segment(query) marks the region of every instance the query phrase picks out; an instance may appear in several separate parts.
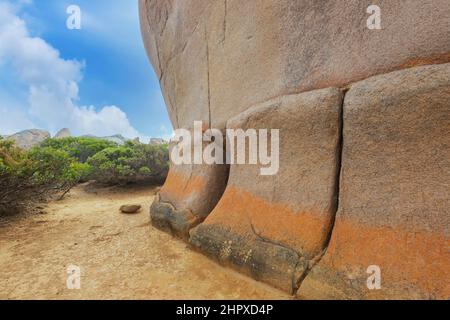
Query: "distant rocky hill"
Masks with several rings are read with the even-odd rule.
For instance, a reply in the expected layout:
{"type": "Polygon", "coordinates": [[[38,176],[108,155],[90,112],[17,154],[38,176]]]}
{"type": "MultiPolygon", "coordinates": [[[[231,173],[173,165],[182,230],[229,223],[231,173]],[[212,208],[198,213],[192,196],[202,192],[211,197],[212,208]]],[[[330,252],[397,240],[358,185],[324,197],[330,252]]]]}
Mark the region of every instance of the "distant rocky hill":
{"type": "Polygon", "coordinates": [[[22,149],[29,149],[40,144],[46,139],[51,137],[49,132],[43,130],[35,129],[31,129],[29,130],[25,130],[9,136],[4,136],[4,138],[15,141],[16,146],[22,149]]]}
{"type": "Polygon", "coordinates": [[[161,145],[169,143],[165,140],[161,138],[151,138],[149,142],[150,145],[161,145]]]}
{"type": "Polygon", "coordinates": [[[70,137],[72,136],[70,130],[68,128],[64,128],[59,131],[58,132],[54,137],[56,139],[60,139],[70,137]]]}
{"type": "Polygon", "coordinates": [[[114,142],[120,145],[122,145],[127,141],[131,139],[128,139],[119,134],[116,135],[101,137],[96,136],[92,135],[85,135],[81,137],[90,137],[109,141],[114,142]]]}
{"type": "MultiPolygon", "coordinates": [[[[7,136],[9,135],[0,136],[5,139],[13,140],[18,147],[26,150],[31,148],[37,146],[45,140],[51,137],[50,133],[46,131],[37,129],[29,129],[7,136]]],[[[122,145],[128,141],[132,141],[140,143],[139,138],[132,139],[128,139],[123,136],[119,134],[110,136],[100,137],[92,135],[84,135],[81,137],[90,137],[109,141],[117,143],[118,145],[122,145]]],[[[71,132],[68,128],[64,128],[59,131],[53,138],[58,139],[66,138],[72,136],[71,132]]],[[[149,142],[150,145],[160,145],[169,143],[165,140],[160,138],[151,138],[149,142]]]]}
{"type": "MultiPolygon", "coordinates": [[[[139,138],[132,139],[128,139],[119,134],[116,135],[103,137],[99,137],[91,135],[87,135],[84,137],[94,137],[96,138],[114,142],[122,146],[125,142],[129,141],[133,141],[139,143],[141,143],[139,138]]],[[[161,145],[169,143],[165,140],[161,138],[151,138],[149,142],[150,145],[161,145]]]]}

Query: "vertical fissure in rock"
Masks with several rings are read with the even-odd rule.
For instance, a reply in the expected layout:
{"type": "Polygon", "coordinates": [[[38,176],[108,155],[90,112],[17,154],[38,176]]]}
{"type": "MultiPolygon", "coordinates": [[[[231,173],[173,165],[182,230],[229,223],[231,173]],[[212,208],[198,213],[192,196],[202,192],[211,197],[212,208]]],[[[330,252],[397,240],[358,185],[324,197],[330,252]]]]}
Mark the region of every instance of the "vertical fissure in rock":
{"type": "Polygon", "coordinates": [[[349,89],[342,89],[343,94],[341,104],[339,110],[339,133],[338,142],[336,148],[336,166],[334,191],[333,202],[332,219],[330,225],[329,231],[324,245],[324,253],[326,250],[330,242],[336,219],[336,216],[339,208],[340,194],[340,187],[342,168],[342,163],[344,140],[344,106],[346,94],[349,89]]]}
{"type": "Polygon", "coordinates": [[[223,28],[223,37],[221,42],[224,43],[226,39],[227,23],[227,13],[228,9],[227,6],[228,6],[227,1],[229,0],[224,0],[224,11],[223,28]]]}
{"type": "Polygon", "coordinates": [[[345,98],[349,88],[345,88],[341,90],[343,94],[341,104],[339,108],[339,113],[338,117],[339,125],[339,134],[337,143],[336,148],[336,163],[335,168],[336,168],[334,184],[334,190],[332,200],[333,205],[332,209],[332,213],[329,230],[326,238],[324,243],[322,252],[310,262],[308,266],[298,279],[294,288],[296,293],[300,288],[302,283],[307,276],[317,263],[321,260],[329,246],[332,236],[336,220],[337,213],[339,209],[340,203],[340,186],[342,170],[342,164],[344,141],[344,110],[345,98]]]}

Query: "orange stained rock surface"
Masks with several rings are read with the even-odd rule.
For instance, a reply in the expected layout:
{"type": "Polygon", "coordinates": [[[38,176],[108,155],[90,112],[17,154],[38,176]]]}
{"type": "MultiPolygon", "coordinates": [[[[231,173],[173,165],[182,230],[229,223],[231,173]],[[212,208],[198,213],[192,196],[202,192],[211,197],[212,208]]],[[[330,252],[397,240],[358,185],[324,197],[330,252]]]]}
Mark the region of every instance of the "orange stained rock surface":
{"type": "Polygon", "coordinates": [[[270,202],[264,199],[255,196],[249,192],[238,189],[239,188],[229,186],[217,206],[204,222],[209,225],[216,224],[221,226],[228,227],[234,232],[241,235],[256,233],[255,236],[283,244],[297,252],[309,255],[315,255],[319,253],[323,250],[329,229],[332,221],[329,215],[314,209],[302,211],[303,210],[296,211],[286,204],[270,202]]]}
{"type": "Polygon", "coordinates": [[[203,178],[197,175],[188,176],[188,175],[181,173],[177,173],[173,170],[169,170],[168,176],[165,183],[160,192],[161,195],[165,200],[169,200],[174,205],[183,201],[184,201],[193,195],[205,189],[205,182],[203,178]]]}
{"type": "Polygon", "coordinates": [[[321,262],[321,265],[336,272],[352,271],[359,267],[364,273],[368,266],[375,265],[380,267],[382,274],[382,280],[385,285],[403,283],[407,285],[412,283],[425,292],[434,292],[444,298],[450,298],[450,281],[442,281],[445,279],[449,280],[450,263],[449,240],[445,235],[441,234],[403,228],[399,226],[394,229],[390,227],[376,227],[353,222],[346,219],[338,219],[333,230],[333,236],[326,254],[321,262]]]}
{"type": "Polygon", "coordinates": [[[437,64],[442,64],[450,62],[450,53],[444,53],[446,54],[439,55],[435,55],[424,57],[420,57],[412,59],[409,59],[402,64],[399,68],[400,69],[404,69],[419,66],[423,66],[437,64]]]}

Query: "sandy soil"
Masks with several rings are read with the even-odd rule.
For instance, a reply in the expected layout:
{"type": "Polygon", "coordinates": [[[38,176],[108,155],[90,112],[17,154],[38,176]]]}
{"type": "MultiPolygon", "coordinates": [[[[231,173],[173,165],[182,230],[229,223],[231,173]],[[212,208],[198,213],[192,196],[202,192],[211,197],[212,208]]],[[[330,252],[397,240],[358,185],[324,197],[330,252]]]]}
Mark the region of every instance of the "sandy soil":
{"type": "Polygon", "coordinates": [[[156,189],[152,187],[140,187],[131,189],[107,188],[93,189],[91,185],[84,185],[76,188],[63,200],[49,203],[44,214],[21,216],[0,221],[0,299],[289,299],[290,297],[274,289],[220,266],[198,253],[192,251],[182,242],[152,227],[149,222],[148,211],[156,189]],[[70,264],[81,267],[81,290],[67,290],[67,268],[70,264]],[[136,203],[144,205],[142,212],[135,215],[126,215],[119,213],[120,206],[127,203],[136,203]]]}

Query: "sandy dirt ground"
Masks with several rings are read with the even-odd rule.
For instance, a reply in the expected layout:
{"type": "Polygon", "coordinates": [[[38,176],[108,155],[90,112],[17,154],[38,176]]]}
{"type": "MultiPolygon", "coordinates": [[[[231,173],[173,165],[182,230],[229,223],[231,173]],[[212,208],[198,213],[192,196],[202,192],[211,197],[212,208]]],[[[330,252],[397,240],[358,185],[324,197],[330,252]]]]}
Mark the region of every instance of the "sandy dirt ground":
{"type": "Polygon", "coordinates": [[[189,249],[186,244],[150,226],[148,212],[155,193],[155,187],[115,188],[95,188],[87,184],[75,188],[64,200],[51,202],[45,208],[43,214],[24,215],[0,220],[0,299],[291,299],[281,292],[218,265],[200,254],[189,249]],[[77,265],[81,271],[81,289],[67,289],[67,269],[68,265],[77,265]],[[143,205],[143,210],[135,215],[126,215],[119,212],[120,206],[128,203],[137,203],[143,205]]]}

